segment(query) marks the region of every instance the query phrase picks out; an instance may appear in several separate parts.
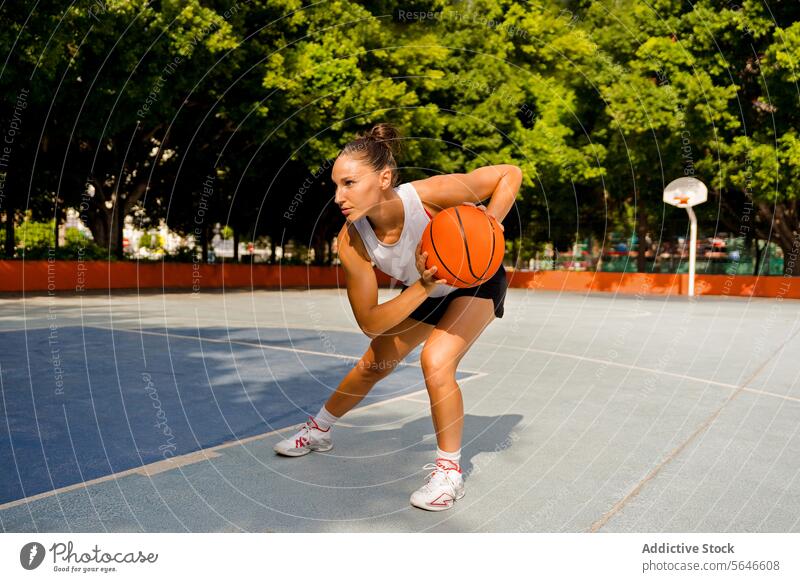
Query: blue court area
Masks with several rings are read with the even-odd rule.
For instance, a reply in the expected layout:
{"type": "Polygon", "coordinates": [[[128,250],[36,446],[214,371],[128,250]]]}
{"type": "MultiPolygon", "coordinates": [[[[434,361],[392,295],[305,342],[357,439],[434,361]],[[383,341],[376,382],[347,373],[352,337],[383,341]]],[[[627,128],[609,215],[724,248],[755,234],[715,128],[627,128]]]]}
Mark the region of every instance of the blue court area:
{"type": "MultiPolygon", "coordinates": [[[[2,376],[1,418],[6,421],[0,432],[0,504],[105,476],[303,422],[308,415],[316,412],[366,349],[370,339],[356,333],[280,328],[181,328],[147,327],[109,328],[73,325],[0,332],[2,376]]],[[[425,389],[417,352],[369,393],[360,406],[425,389]]]]}

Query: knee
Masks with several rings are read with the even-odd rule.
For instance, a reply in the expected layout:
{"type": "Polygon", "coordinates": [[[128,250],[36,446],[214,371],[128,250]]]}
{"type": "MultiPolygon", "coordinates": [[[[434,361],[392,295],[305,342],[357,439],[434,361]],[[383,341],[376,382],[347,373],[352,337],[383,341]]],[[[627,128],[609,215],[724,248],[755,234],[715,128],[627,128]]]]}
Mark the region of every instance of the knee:
{"type": "Polygon", "coordinates": [[[430,385],[442,384],[454,379],[457,366],[458,360],[451,355],[441,350],[437,350],[428,348],[423,348],[420,358],[420,362],[425,378],[427,384],[430,385]]]}

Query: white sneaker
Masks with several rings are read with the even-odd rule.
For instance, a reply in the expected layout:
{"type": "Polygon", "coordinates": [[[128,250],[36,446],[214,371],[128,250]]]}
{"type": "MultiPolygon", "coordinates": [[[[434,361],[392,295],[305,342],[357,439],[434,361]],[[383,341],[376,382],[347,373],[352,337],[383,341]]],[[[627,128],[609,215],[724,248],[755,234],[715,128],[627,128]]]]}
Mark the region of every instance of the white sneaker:
{"type": "Polygon", "coordinates": [[[410,501],[413,506],[430,511],[440,511],[452,508],[455,501],[462,498],[465,494],[463,478],[460,468],[450,460],[438,458],[435,464],[427,464],[422,469],[434,469],[427,477],[425,484],[411,495],[410,501]]]}
{"type": "Polygon", "coordinates": [[[273,448],[275,452],[282,455],[295,457],[304,455],[314,451],[324,452],[332,449],[331,428],[324,430],[318,425],[313,417],[309,417],[309,419],[300,429],[296,434],[289,438],[276,443],[273,448]]]}

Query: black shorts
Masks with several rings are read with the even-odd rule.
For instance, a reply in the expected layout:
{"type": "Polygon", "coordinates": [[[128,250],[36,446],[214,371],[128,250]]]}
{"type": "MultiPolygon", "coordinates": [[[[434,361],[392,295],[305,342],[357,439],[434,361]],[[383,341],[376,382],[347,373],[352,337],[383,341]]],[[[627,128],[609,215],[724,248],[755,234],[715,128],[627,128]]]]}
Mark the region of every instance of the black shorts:
{"type": "MultiPolygon", "coordinates": [[[[457,297],[470,296],[492,299],[494,306],[494,310],[496,318],[502,318],[504,313],[504,301],[508,285],[505,268],[501,265],[497,272],[489,279],[476,287],[457,289],[442,297],[429,297],[416,309],[409,315],[412,319],[433,325],[437,324],[444,314],[451,301],[457,297]]],[[[405,290],[406,286],[401,284],[401,288],[405,290]]]]}

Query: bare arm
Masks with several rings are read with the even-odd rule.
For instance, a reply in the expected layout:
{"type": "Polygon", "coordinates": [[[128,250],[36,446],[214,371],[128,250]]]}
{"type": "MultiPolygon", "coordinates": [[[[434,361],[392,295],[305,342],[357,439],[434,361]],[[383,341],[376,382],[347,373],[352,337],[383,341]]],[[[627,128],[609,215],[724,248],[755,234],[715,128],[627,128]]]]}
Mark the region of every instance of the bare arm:
{"type": "Polygon", "coordinates": [[[440,210],[465,203],[479,204],[486,199],[491,199],[486,210],[501,223],[509,212],[514,203],[523,178],[523,173],[519,167],[508,164],[502,164],[478,168],[466,174],[451,174],[435,176],[422,180],[412,182],[421,199],[435,209],[440,210]]]}
{"type": "MultiPolygon", "coordinates": [[[[358,324],[362,331],[370,338],[376,337],[402,322],[426,299],[437,284],[444,283],[443,279],[435,280],[435,268],[425,270],[421,278],[394,298],[382,304],[378,304],[378,288],[374,270],[355,228],[346,223],[338,237],[338,253],[345,272],[348,297],[358,324]]],[[[417,265],[419,270],[420,260],[424,269],[424,255],[420,257],[418,245],[417,265]]]]}

